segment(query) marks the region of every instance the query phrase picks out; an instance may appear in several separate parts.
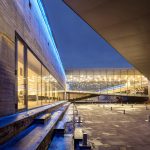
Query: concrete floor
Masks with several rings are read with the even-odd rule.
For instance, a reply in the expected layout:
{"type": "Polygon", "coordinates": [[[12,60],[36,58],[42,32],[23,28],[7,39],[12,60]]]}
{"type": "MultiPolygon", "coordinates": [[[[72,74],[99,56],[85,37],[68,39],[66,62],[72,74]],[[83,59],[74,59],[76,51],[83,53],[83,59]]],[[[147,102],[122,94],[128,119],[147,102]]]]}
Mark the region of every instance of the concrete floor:
{"type": "MultiPolygon", "coordinates": [[[[130,103],[123,106],[119,104],[105,104],[103,107],[103,104],[97,105],[99,104],[78,104],[77,107],[80,116],[82,117],[83,121],[83,130],[88,133],[89,141],[92,146],[94,150],[150,150],[150,122],[146,121],[147,119],[147,115],[150,115],[150,110],[145,110],[145,105],[140,104],[133,105],[133,109],[130,103]],[[123,114],[123,110],[125,110],[127,114],[123,114]],[[111,112],[111,108],[112,106],[112,110],[111,112]]],[[[149,108],[150,109],[150,106],[148,106],[149,108]]]]}

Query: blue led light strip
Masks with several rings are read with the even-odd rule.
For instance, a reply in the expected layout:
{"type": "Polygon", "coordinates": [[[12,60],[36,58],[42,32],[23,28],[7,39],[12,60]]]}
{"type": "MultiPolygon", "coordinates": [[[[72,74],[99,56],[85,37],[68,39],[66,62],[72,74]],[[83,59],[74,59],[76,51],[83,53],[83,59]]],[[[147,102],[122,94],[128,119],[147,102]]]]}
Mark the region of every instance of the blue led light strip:
{"type": "Polygon", "coordinates": [[[61,60],[56,46],[55,43],[52,33],[52,32],[49,25],[46,14],[45,13],[43,5],[41,1],[42,0],[37,0],[38,4],[39,7],[42,15],[45,23],[50,36],[50,39],[52,43],[51,43],[53,47],[53,49],[56,55],[57,59],[59,62],[61,70],[66,78],[65,74],[61,60]]]}

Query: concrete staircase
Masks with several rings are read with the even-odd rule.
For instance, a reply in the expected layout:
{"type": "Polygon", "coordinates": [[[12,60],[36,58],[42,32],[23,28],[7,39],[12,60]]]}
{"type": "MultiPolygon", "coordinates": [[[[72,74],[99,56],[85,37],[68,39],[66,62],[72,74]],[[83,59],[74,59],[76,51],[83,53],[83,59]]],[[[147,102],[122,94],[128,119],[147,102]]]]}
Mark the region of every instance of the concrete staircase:
{"type": "MultiPolygon", "coordinates": [[[[1,131],[2,129],[4,130],[10,127],[13,129],[13,127],[11,126],[18,125],[18,127],[15,127],[16,130],[12,130],[11,132],[11,136],[4,136],[4,138],[1,138],[1,142],[0,149],[7,150],[11,150],[15,149],[20,150],[32,150],[39,149],[43,150],[48,148],[48,145],[51,141],[51,137],[52,139],[53,132],[57,124],[62,118],[67,109],[70,104],[69,102],[62,102],[54,104],[51,106],[46,106],[37,110],[36,109],[28,114],[28,116],[22,114],[17,114],[17,117],[12,116],[8,118],[1,118],[0,121],[5,120],[5,124],[4,122],[2,126],[1,124],[1,131]],[[22,120],[26,120],[23,122],[28,122],[22,128],[22,120]],[[16,118],[21,115],[19,120],[16,118]],[[15,118],[17,119],[15,121],[14,118],[15,118]],[[7,124],[6,122],[7,119],[7,124]]],[[[5,132],[3,130],[3,136],[5,132]]]]}

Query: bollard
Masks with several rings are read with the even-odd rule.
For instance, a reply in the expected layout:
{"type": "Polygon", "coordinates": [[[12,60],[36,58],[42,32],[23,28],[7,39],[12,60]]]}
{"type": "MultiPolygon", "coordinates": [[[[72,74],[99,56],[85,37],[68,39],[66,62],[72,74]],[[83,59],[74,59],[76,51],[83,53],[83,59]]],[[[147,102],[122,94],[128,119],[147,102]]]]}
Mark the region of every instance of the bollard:
{"type": "Polygon", "coordinates": [[[123,110],[123,114],[125,114],[125,110],[123,110]]]}
{"type": "Polygon", "coordinates": [[[111,110],[112,112],[112,108],[111,106],[111,110]]]}
{"type": "Polygon", "coordinates": [[[81,120],[81,116],[78,117],[78,121],[80,124],[81,120]]]}
{"type": "Polygon", "coordinates": [[[78,124],[82,123],[81,116],[78,116],[77,121],[76,119],[76,123],[80,123],[78,124]]]}
{"type": "Polygon", "coordinates": [[[146,110],[148,110],[147,104],[145,107],[146,110]]]}
{"type": "Polygon", "coordinates": [[[147,116],[147,121],[150,122],[150,115],[147,116]]]}
{"type": "Polygon", "coordinates": [[[87,133],[83,133],[83,145],[86,146],[87,144],[87,133]]]}
{"type": "Polygon", "coordinates": [[[79,148],[83,150],[91,150],[91,146],[89,145],[87,140],[88,136],[87,133],[83,133],[83,138],[82,143],[79,143],[79,148]]]}
{"type": "Polygon", "coordinates": [[[78,110],[76,110],[76,115],[78,115],[78,110]]]}
{"type": "Polygon", "coordinates": [[[122,106],[125,106],[123,104],[122,102],[122,106]]]}
{"type": "Polygon", "coordinates": [[[131,108],[133,108],[133,104],[132,103],[131,108]]]}

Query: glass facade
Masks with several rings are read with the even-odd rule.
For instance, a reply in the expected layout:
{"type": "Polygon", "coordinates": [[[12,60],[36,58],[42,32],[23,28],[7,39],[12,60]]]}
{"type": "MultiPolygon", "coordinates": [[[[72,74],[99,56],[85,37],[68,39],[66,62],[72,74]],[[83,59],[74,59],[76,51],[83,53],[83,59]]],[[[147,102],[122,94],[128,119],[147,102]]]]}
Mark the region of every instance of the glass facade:
{"type": "Polygon", "coordinates": [[[148,82],[147,78],[143,76],[140,72],[133,68],[123,69],[117,69],[113,68],[115,69],[87,69],[81,70],[83,69],[77,70],[68,70],[66,71],[67,77],[67,86],[69,91],[86,92],[93,92],[101,94],[116,95],[122,95],[141,96],[147,96],[148,94],[148,82]]]}
{"type": "Polygon", "coordinates": [[[17,64],[18,90],[18,109],[23,109],[32,108],[40,106],[49,104],[59,100],[63,100],[64,98],[64,89],[60,83],[55,79],[49,71],[27,47],[24,43],[18,40],[17,41],[17,64]]]}

